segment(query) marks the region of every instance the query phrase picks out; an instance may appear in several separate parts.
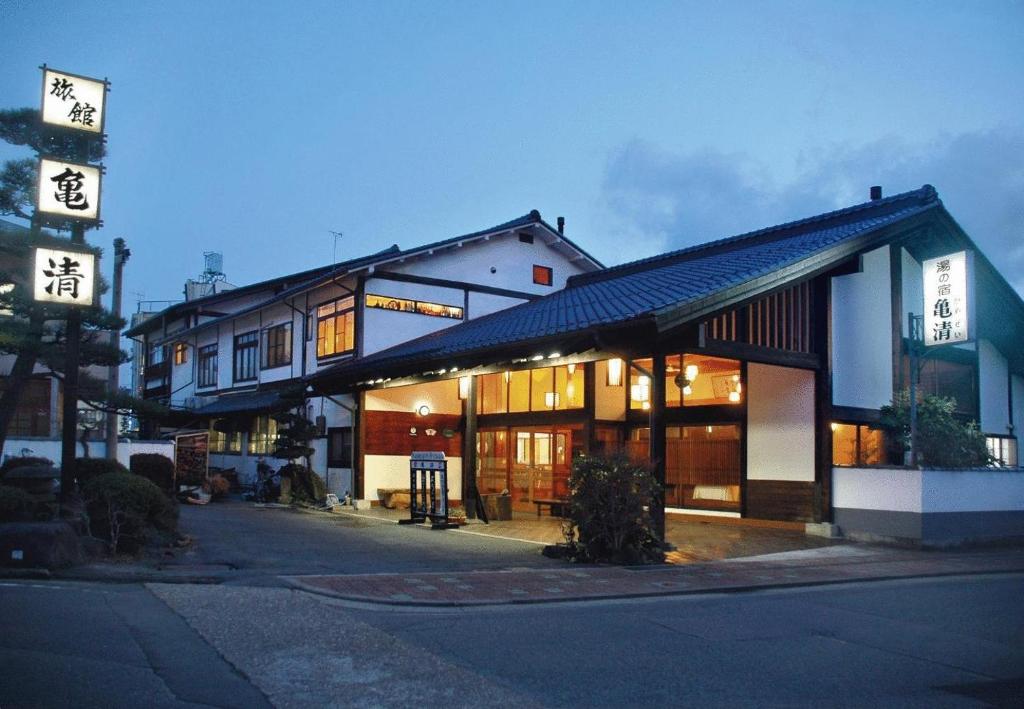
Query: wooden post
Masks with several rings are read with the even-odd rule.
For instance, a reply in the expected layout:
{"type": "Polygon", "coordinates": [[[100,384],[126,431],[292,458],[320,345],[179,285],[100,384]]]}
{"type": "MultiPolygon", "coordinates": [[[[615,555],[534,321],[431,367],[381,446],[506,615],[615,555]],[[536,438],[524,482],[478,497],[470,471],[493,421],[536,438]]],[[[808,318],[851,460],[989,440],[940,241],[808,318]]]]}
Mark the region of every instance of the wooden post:
{"type": "Polygon", "coordinates": [[[469,389],[467,397],[463,402],[464,423],[463,432],[462,479],[462,499],[467,518],[475,519],[477,515],[476,504],[478,493],[476,476],[477,464],[477,450],[476,446],[477,432],[477,417],[478,377],[470,376],[469,389]]]}
{"type": "Polygon", "coordinates": [[[665,397],[666,362],[664,353],[653,354],[652,378],[650,390],[650,412],[649,417],[650,433],[649,444],[650,460],[659,490],[651,506],[651,514],[657,538],[664,544],[665,540],[665,494],[664,490],[666,479],[665,452],[666,454],[665,397]]]}

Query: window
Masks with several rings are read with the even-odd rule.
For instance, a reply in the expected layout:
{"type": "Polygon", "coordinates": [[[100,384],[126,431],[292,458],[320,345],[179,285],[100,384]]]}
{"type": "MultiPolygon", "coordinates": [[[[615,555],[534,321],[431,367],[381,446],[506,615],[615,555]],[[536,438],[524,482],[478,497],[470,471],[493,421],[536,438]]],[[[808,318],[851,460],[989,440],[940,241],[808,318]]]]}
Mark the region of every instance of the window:
{"type": "Polygon", "coordinates": [[[197,364],[198,370],[197,374],[199,387],[209,387],[217,385],[218,373],[218,344],[211,344],[198,348],[197,364]]]}
{"type": "MultiPolygon", "coordinates": [[[[666,355],[665,396],[665,405],[671,408],[716,405],[739,405],[743,399],[740,361],[702,355],[666,355]]],[[[650,378],[653,367],[652,358],[631,361],[630,376],[630,410],[646,410],[650,409],[652,388],[650,378]]]]}
{"type": "Polygon", "coordinates": [[[533,267],[533,283],[541,285],[550,286],[553,284],[553,271],[551,267],[547,267],[535,264],[533,267]]]}
{"type": "Polygon", "coordinates": [[[354,297],[347,297],[323,304],[317,308],[317,358],[323,358],[350,352],[354,349],[354,297]]]}
{"type": "Polygon", "coordinates": [[[478,414],[492,414],[576,409],[583,408],[584,387],[584,366],[580,364],[571,364],[555,367],[544,367],[478,376],[478,414]]]}
{"type": "Polygon", "coordinates": [[[233,379],[236,382],[255,380],[257,376],[258,333],[253,330],[252,332],[236,336],[234,340],[233,379]]]}
{"type": "Polygon", "coordinates": [[[884,434],[881,430],[865,425],[857,424],[831,423],[833,452],[832,461],[834,466],[849,466],[880,465],[887,462],[884,434]]]}
{"type": "Polygon", "coordinates": [[[372,294],[366,294],[364,302],[366,307],[371,308],[413,313],[430,316],[457,319],[463,319],[463,308],[458,306],[372,294]]]}
{"type": "Polygon", "coordinates": [[[261,415],[253,419],[249,434],[248,453],[255,455],[269,455],[274,452],[277,436],[277,421],[268,415],[261,415]]]}
{"type": "Polygon", "coordinates": [[[147,365],[151,367],[162,364],[168,360],[169,348],[167,345],[155,345],[150,348],[147,365]]]}
{"type": "Polygon", "coordinates": [[[174,361],[175,365],[182,365],[187,363],[187,344],[183,342],[179,342],[174,344],[174,361]]]}
{"type": "Polygon", "coordinates": [[[292,359],[292,326],[290,322],[268,328],[264,331],[263,368],[271,368],[289,365],[292,359]]]}
{"type": "Polygon", "coordinates": [[[338,427],[328,429],[328,467],[337,468],[352,468],[352,427],[338,427]]]}
{"type": "Polygon", "coordinates": [[[233,454],[237,454],[241,452],[241,432],[235,429],[233,425],[229,420],[219,419],[211,422],[209,433],[209,451],[212,453],[233,454]]]}
{"type": "Polygon", "coordinates": [[[1015,467],[1018,465],[1017,442],[1016,437],[1004,436],[986,436],[986,443],[989,454],[997,461],[996,465],[1003,467],[1015,467]]]}
{"type": "MultiPolygon", "coordinates": [[[[51,381],[47,378],[32,378],[27,381],[23,389],[8,428],[8,435],[12,437],[23,436],[50,436],[50,428],[51,381]]],[[[0,393],[5,389],[6,377],[0,377],[0,393]]],[[[58,399],[57,413],[59,417],[61,411],[58,399]]]]}

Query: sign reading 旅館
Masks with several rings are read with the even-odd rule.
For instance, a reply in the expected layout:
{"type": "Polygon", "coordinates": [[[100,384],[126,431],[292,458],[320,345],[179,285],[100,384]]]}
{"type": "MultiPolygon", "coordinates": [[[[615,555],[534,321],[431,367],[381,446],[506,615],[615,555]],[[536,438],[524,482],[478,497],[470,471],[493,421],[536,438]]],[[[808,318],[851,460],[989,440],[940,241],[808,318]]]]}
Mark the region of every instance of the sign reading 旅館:
{"type": "Polygon", "coordinates": [[[971,309],[973,296],[972,271],[972,261],[970,252],[961,251],[936,258],[925,260],[923,266],[924,301],[923,306],[924,319],[923,326],[924,344],[928,346],[945,345],[971,341],[973,337],[973,313],[971,309]]]}
{"type": "Polygon", "coordinates": [[[44,123],[65,128],[100,134],[103,132],[103,127],[107,82],[80,76],[44,67],[43,82],[42,119],[44,123]]]}

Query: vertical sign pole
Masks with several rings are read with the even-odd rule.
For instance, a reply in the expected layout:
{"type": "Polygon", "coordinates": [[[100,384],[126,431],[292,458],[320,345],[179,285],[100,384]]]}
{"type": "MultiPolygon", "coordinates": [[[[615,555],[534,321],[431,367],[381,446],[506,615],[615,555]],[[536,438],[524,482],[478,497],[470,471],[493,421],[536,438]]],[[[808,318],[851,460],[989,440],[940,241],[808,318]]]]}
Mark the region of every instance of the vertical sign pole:
{"type": "Polygon", "coordinates": [[[909,350],[910,386],[909,384],[910,430],[909,463],[912,467],[916,466],[917,446],[917,406],[918,352],[918,333],[917,329],[918,319],[913,313],[908,313],[909,350]]]}

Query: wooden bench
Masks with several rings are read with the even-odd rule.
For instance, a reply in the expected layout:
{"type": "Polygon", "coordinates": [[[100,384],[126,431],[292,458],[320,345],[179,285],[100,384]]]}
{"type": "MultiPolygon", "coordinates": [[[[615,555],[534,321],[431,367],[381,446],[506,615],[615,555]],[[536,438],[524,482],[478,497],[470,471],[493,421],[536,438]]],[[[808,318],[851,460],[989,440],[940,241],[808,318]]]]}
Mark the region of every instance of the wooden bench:
{"type": "Polygon", "coordinates": [[[548,507],[551,516],[566,517],[565,513],[569,502],[567,499],[534,499],[533,502],[537,508],[537,516],[541,518],[542,508],[548,507]]]}

